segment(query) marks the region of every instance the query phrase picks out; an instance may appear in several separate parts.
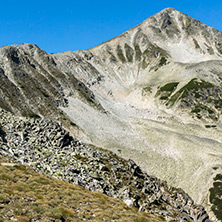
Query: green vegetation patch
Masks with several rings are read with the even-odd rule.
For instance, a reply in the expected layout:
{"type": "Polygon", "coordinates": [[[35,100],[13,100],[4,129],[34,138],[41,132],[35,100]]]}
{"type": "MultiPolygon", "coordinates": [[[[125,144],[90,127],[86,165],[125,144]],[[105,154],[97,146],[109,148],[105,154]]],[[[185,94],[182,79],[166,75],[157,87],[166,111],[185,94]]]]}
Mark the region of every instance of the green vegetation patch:
{"type": "Polygon", "coordinates": [[[136,61],[141,61],[141,59],[142,53],[138,44],[136,44],[134,45],[135,53],[135,57],[136,61]]]}
{"type": "Polygon", "coordinates": [[[192,113],[196,113],[197,114],[204,110],[208,110],[208,107],[206,105],[200,104],[196,104],[195,106],[191,111],[192,113]]]}
{"type": "Polygon", "coordinates": [[[222,181],[222,174],[217,174],[215,178],[214,177],[214,181],[218,181],[216,180],[222,181]]]}
{"type": "Polygon", "coordinates": [[[220,167],[213,167],[214,170],[216,170],[220,167]]]}
{"type": "Polygon", "coordinates": [[[122,63],[125,63],[126,61],[126,59],[123,53],[122,49],[120,45],[118,45],[116,49],[117,55],[119,59],[120,59],[122,63]]]}
{"type": "Polygon", "coordinates": [[[173,82],[169,83],[160,88],[160,90],[161,92],[166,91],[168,91],[173,92],[179,83],[177,82],[173,82]]]}
{"type": "Polygon", "coordinates": [[[126,55],[128,62],[133,62],[134,51],[126,42],[124,47],[125,49],[126,55]]]}
{"type": "Polygon", "coordinates": [[[203,80],[199,80],[196,78],[194,78],[191,80],[183,87],[172,96],[169,100],[167,104],[167,105],[172,106],[174,105],[176,101],[182,98],[186,98],[189,94],[190,91],[196,91],[200,89],[206,89],[213,88],[214,86],[214,85],[210,83],[203,80]]]}
{"type": "Polygon", "coordinates": [[[152,69],[150,70],[154,69],[156,71],[162,66],[167,64],[167,57],[169,56],[167,52],[164,50],[163,50],[157,46],[153,45],[150,45],[142,54],[143,59],[142,62],[142,67],[143,69],[147,68],[148,65],[154,60],[159,60],[159,63],[150,68],[152,69]]]}
{"type": "Polygon", "coordinates": [[[161,57],[159,64],[160,67],[164,65],[166,65],[167,61],[168,60],[164,57],[161,57]]]}
{"type": "Polygon", "coordinates": [[[215,182],[213,183],[213,187],[209,189],[210,193],[210,201],[212,205],[211,209],[214,213],[218,220],[222,220],[222,174],[217,174],[215,178],[214,179],[215,182]]]}
{"type": "Polygon", "coordinates": [[[170,82],[172,83],[167,83],[167,84],[159,88],[159,89],[156,94],[156,98],[157,96],[161,96],[160,97],[161,100],[165,100],[169,99],[169,98],[175,90],[177,87],[179,83],[177,82],[170,82]]]}
{"type": "Polygon", "coordinates": [[[190,82],[182,88],[180,89],[179,93],[182,92],[183,92],[182,96],[181,97],[183,98],[187,96],[189,91],[192,90],[196,90],[206,88],[213,88],[214,86],[214,85],[210,83],[203,80],[198,81],[197,78],[193,78],[195,79],[190,80],[190,82]]]}
{"type": "Polygon", "coordinates": [[[193,41],[195,45],[196,50],[197,49],[200,49],[200,47],[196,39],[194,38],[193,37],[193,41]]]}
{"type": "MultiPolygon", "coordinates": [[[[189,109],[190,114],[194,117],[201,119],[209,119],[215,121],[217,121],[222,113],[222,100],[220,99],[222,91],[221,88],[216,86],[211,83],[197,78],[193,78],[185,85],[182,88],[178,89],[178,82],[169,83],[159,88],[156,94],[156,97],[159,97],[168,108],[171,108],[174,104],[178,102],[180,109],[189,109]]],[[[211,125],[213,126],[206,125],[206,128],[213,128],[217,126],[211,125]]]]}
{"type": "MultiPolygon", "coordinates": [[[[41,175],[35,171],[20,165],[16,165],[16,167],[8,167],[0,165],[1,178],[0,181],[4,178],[4,182],[0,184],[0,221],[11,221],[11,218],[15,218],[17,222],[40,221],[119,221],[127,221],[131,222],[135,221],[160,222],[161,220],[157,217],[138,211],[137,209],[126,206],[121,200],[111,198],[103,194],[89,191],[78,185],[72,185],[67,182],[62,181],[41,175]]],[[[0,162],[6,162],[6,159],[3,159],[0,155],[0,162]]]]}

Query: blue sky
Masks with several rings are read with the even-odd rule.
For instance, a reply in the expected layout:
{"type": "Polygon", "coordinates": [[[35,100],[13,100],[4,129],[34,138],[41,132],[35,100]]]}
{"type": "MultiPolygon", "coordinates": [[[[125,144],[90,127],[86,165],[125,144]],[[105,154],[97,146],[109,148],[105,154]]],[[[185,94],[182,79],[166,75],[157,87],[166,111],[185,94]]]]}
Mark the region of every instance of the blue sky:
{"type": "Polygon", "coordinates": [[[167,7],[173,7],[203,22],[222,31],[222,1],[206,1],[189,0],[185,1],[173,0],[166,1],[162,0],[154,0],[150,1],[144,0],[129,0],[95,1],[82,0],[75,1],[68,0],[22,1],[24,0],[16,1],[1,1],[0,26],[1,33],[0,38],[0,46],[12,44],[20,44],[25,42],[36,44],[44,50],[50,53],[60,52],[70,50],[86,49],[97,45],[116,36],[140,23],[150,16],[167,7]]]}

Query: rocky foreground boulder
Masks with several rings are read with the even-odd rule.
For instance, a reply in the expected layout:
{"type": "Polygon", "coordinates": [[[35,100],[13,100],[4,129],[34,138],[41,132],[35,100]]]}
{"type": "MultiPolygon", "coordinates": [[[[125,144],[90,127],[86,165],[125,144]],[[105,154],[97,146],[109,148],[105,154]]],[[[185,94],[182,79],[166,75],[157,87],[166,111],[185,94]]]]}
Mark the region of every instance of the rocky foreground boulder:
{"type": "Polygon", "coordinates": [[[0,155],[4,155],[13,157],[18,161],[31,167],[45,174],[74,184],[78,184],[92,191],[100,192],[112,197],[124,200],[128,205],[136,207],[141,211],[149,212],[170,221],[187,221],[210,222],[209,217],[204,208],[200,205],[196,205],[192,199],[183,190],[168,186],[166,182],[145,173],[136,165],[134,161],[121,158],[111,152],[101,149],[74,139],[59,123],[47,119],[18,117],[0,108],[0,155]]]}

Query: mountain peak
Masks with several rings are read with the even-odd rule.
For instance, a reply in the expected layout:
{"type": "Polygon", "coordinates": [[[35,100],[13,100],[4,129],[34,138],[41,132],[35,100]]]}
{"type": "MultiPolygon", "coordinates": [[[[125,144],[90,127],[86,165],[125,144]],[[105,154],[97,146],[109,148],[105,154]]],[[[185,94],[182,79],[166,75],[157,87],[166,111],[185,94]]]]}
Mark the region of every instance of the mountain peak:
{"type": "Polygon", "coordinates": [[[186,13],[181,12],[174,8],[166,8],[157,13],[147,19],[148,21],[153,19],[154,17],[157,21],[161,22],[167,18],[167,19],[171,19],[173,21],[178,23],[178,20],[183,18],[184,19],[188,19],[188,18],[192,20],[196,20],[192,18],[185,14],[186,13]]]}
{"type": "Polygon", "coordinates": [[[169,16],[173,18],[174,16],[174,18],[180,16],[178,17],[186,15],[187,17],[187,15],[182,12],[177,10],[178,9],[172,8],[166,8],[164,9],[159,12],[148,18],[146,19],[149,20],[151,18],[155,17],[162,18],[166,16],[169,16]]]}
{"type": "Polygon", "coordinates": [[[175,8],[168,7],[170,8],[166,8],[160,11],[159,13],[164,13],[162,12],[171,13],[174,11],[176,11],[181,13],[183,13],[179,11],[175,8]]]}
{"type": "Polygon", "coordinates": [[[222,60],[222,44],[220,43],[222,40],[222,33],[212,27],[208,26],[200,21],[189,16],[182,12],[181,12],[174,8],[166,8],[158,13],[146,19],[145,21],[117,37],[110,40],[94,48],[101,50],[105,46],[109,48],[124,47],[124,44],[128,44],[132,48],[134,48],[136,44],[138,48],[143,53],[150,49],[151,44],[153,48],[158,47],[165,51],[172,62],[191,63],[212,60],[222,60]]]}

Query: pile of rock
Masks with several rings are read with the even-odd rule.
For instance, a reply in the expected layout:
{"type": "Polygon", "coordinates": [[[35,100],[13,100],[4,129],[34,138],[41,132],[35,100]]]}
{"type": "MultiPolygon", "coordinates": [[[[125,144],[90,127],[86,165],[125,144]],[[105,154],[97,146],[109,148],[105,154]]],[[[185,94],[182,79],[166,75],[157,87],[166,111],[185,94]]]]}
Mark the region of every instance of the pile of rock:
{"type": "Polygon", "coordinates": [[[111,152],[88,145],[72,138],[62,127],[59,123],[44,119],[34,119],[22,118],[14,116],[12,114],[0,109],[0,155],[7,155],[12,156],[23,164],[26,164],[40,171],[45,174],[80,185],[90,190],[104,193],[111,197],[123,199],[128,205],[137,207],[140,210],[164,217],[166,220],[181,221],[209,221],[208,215],[202,206],[195,205],[192,199],[182,190],[168,186],[166,182],[146,174],[131,160],[124,160],[111,152]]]}

